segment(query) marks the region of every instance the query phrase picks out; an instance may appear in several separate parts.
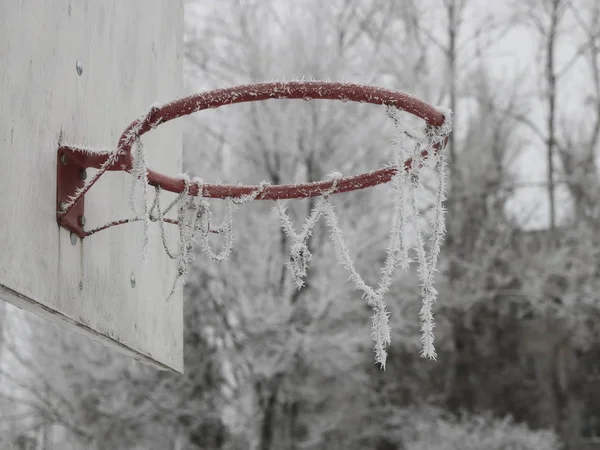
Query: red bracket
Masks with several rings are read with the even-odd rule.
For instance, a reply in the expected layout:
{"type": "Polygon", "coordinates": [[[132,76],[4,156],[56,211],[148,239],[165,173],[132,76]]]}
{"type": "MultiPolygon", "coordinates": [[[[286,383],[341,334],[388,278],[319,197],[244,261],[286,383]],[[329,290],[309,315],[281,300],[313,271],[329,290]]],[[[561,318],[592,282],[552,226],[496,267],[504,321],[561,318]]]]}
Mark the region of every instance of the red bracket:
{"type": "Polygon", "coordinates": [[[58,149],[57,168],[57,218],[59,225],[67,229],[82,238],[86,236],[83,226],[85,225],[84,204],[85,198],[83,197],[77,202],[67,214],[61,217],[59,213],[67,202],[75,195],[76,191],[84,186],[86,175],[86,168],[81,153],[77,154],[71,148],[61,147],[58,149]]]}

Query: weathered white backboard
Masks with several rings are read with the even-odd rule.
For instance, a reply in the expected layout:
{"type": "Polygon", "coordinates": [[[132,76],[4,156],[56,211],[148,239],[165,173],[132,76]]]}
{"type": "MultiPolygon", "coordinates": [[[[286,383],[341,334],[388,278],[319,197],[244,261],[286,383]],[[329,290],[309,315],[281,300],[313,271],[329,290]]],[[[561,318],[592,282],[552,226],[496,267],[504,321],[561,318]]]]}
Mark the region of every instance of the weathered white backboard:
{"type": "MultiPolygon", "coordinates": [[[[183,7],[180,0],[110,0],[94,1],[48,0],[44,1],[2,0],[0,4],[0,298],[20,307],[73,326],[85,334],[117,347],[138,358],[164,368],[183,371],[182,299],[180,290],[167,301],[174,280],[175,264],[166,256],[156,233],[152,233],[147,262],[141,263],[143,229],[140,223],[118,226],[82,239],[71,239],[70,232],[58,226],[56,219],[56,170],[58,145],[61,132],[65,143],[96,148],[114,148],[122,131],[153,104],[181,97],[183,7]]],[[[121,172],[109,172],[104,175],[85,197],[86,228],[133,216],[128,206],[131,176],[121,172]]],[[[173,175],[181,172],[182,127],[175,120],[150,133],[143,138],[151,168],[173,175]]]]}

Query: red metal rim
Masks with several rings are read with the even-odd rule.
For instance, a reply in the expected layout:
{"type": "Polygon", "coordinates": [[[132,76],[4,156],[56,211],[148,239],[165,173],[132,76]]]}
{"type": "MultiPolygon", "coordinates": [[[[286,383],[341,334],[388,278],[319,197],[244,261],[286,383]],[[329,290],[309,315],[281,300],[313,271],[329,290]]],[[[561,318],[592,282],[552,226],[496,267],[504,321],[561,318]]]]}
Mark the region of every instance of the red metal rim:
{"type": "MultiPolygon", "coordinates": [[[[276,99],[303,99],[315,100],[324,99],[357,102],[392,106],[412,114],[426,121],[429,126],[440,127],[444,124],[444,115],[433,106],[408,94],[380,88],[348,83],[313,81],[297,81],[250,84],[192,95],[153,109],[142,119],[135,121],[128,126],[119,139],[118,147],[122,155],[117,161],[115,165],[131,172],[133,160],[131,149],[136,139],[159,125],[174,119],[207,109],[212,109],[231,104],[276,99]]],[[[332,194],[366,188],[389,182],[397,171],[394,167],[388,167],[354,176],[344,177],[335,181],[331,180],[302,184],[269,186],[262,188],[262,192],[255,198],[258,200],[268,200],[302,198],[322,195],[326,192],[332,194]]],[[[261,186],[226,185],[220,184],[202,184],[202,196],[210,198],[235,198],[254,193],[261,186]]],[[[184,180],[148,170],[148,183],[179,194],[186,188],[184,180]]],[[[189,188],[190,195],[197,195],[200,189],[196,183],[189,188]]],[[[408,159],[405,163],[405,169],[410,169],[412,162],[408,159]]]]}

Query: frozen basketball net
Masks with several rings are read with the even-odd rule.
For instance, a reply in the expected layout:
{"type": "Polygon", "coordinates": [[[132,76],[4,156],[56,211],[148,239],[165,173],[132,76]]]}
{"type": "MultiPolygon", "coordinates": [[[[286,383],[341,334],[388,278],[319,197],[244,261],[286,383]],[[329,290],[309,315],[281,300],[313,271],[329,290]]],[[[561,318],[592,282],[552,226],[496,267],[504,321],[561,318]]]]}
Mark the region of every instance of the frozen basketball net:
{"type": "Polygon", "coordinates": [[[58,223],[82,239],[113,226],[142,221],[146,244],[150,222],[158,222],[165,251],[177,263],[177,276],[172,290],[186,277],[189,264],[194,258],[194,243],[215,262],[228,259],[233,246],[233,213],[236,208],[252,200],[273,200],[284,231],[291,240],[289,264],[296,286],[302,288],[311,256],[306,242],[319,220],[324,217],[340,263],[349,273],[356,289],[360,290],[373,310],[372,327],[376,362],[385,367],[390,330],[384,296],[389,291],[396,268],[407,269],[412,258],[417,260],[422,300],[420,315],[424,357],[435,358],[432,306],[438,296],[433,284],[435,270],[444,233],[445,157],[443,150],[451,130],[451,113],[434,107],[407,94],[355,84],[310,81],[306,82],[278,82],[248,85],[208,92],[187,97],[150,110],[146,115],[130,124],[120,138],[116,150],[108,152],[98,152],[62,144],[58,151],[58,223]],[[254,186],[211,184],[184,176],[170,177],[148,169],[141,137],[147,132],[168,121],[206,109],[232,104],[269,99],[325,99],[360,102],[384,105],[398,132],[392,163],[381,169],[358,175],[345,177],[338,173],[330,174],[329,180],[312,183],[274,186],[264,183],[254,186]],[[377,285],[369,286],[357,271],[345,242],[330,198],[334,194],[366,188],[389,182],[393,206],[386,260],[377,285]],[[106,171],[127,171],[133,175],[131,196],[132,218],[114,221],[100,227],[85,230],[82,221],[85,195],[106,171]],[[428,225],[431,238],[426,246],[417,199],[425,178],[431,181],[433,174],[436,185],[436,208],[428,225]],[[303,226],[297,232],[281,200],[320,196],[303,226]],[[99,170],[87,183],[65,171],[60,162],[63,157],[76,162],[79,169],[94,168],[99,170]],[[211,208],[207,198],[218,198],[226,201],[226,213],[222,224],[214,225],[211,208]],[[414,131],[400,120],[398,111],[405,111],[425,121],[424,130],[414,131]],[[170,249],[165,236],[165,223],[177,225],[179,230],[179,246],[175,249],[170,249]],[[222,250],[216,254],[208,244],[211,232],[223,237],[222,250]],[[161,204],[161,190],[177,193],[177,198],[164,208],[161,204]],[[137,190],[142,191],[144,200],[140,205],[134,201],[137,190]],[[177,220],[165,217],[172,209],[177,211],[177,220]],[[413,231],[414,239],[407,239],[408,226],[413,231]],[[154,198],[147,194],[150,186],[154,188],[154,198]]]}

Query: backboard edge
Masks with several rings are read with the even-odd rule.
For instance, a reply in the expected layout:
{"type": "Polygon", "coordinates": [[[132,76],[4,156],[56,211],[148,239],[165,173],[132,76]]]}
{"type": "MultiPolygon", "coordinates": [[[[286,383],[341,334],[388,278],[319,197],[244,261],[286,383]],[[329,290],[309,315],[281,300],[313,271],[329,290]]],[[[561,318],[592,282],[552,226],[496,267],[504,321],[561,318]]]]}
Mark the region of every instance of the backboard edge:
{"type": "Polygon", "coordinates": [[[19,293],[0,283],[0,300],[4,300],[19,308],[33,313],[45,319],[49,319],[60,325],[66,324],[70,330],[89,337],[95,341],[118,351],[137,360],[161,370],[165,370],[178,373],[183,374],[183,358],[176,367],[170,367],[155,360],[122,343],[117,342],[105,336],[91,328],[82,324],[78,323],[69,317],[57,312],[26,296],[19,293]]]}

